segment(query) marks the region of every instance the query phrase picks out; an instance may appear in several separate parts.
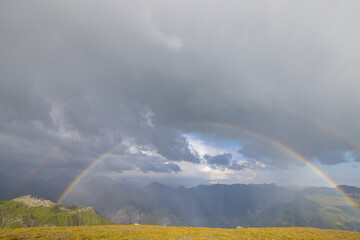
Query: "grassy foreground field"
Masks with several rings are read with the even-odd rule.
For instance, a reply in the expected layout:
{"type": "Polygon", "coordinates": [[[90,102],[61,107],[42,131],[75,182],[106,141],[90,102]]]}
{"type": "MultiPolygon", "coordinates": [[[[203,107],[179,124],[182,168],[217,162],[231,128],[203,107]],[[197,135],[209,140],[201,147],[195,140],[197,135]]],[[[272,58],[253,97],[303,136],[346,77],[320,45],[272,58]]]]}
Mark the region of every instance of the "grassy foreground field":
{"type": "Polygon", "coordinates": [[[203,228],[181,227],[150,226],[140,225],[142,226],[128,225],[119,225],[117,226],[92,226],[64,227],[38,227],[30,228],[4,229],[0,230],[0,239],[335,239],[360,239],[360,232],[354,232],[335,230],[327,230],[312,228],[257,228],[235,229],[203,228]]]}

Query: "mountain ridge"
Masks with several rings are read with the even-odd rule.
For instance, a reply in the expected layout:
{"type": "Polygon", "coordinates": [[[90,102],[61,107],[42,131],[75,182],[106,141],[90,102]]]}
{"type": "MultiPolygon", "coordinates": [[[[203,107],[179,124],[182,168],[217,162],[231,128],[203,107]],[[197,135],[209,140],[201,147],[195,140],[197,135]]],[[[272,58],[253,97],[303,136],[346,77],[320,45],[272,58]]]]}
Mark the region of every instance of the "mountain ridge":
{"type": "Polygon", "coordinates": [[[239,184],[227,185],[223,184],[201,185],[189,188],[179,187],[170,187],[160,183],[151,183],[142,187],[136,187],[114,182],[104,185],[94,183],[92,179],[87,179],[78,184],[77,190],[70,193],[64,202],[79,205],[92,205],[100,215],[119,224],[131,224],[135,223],[146,224],[204,227],[214,227],[233,228],[237,226],[252,227],[313,227],[360,231],[360,217],[353,207],[333,188],[315,187],[300,189],[293,189],[273,184],[239,184]]]}
{"type": "MultiPolygon", "coordinates": [[[[211,227],[233,228],[238,226],[249,227],[312,227],[347,230],[360,231],[360,216],[344,199],[335,188],[320,187],[294,188],[281,186],[274,184],[219,184],[201,185],[194,187],[171,187],[159,182],[154,182],[144,186],[136,186],[120,183],[104,177],[90,177],[78,183],[63,202],[70,205],[87,206],[93,206],[93,211],[109,221],[121,224],[138,224],[211,227]]],[[[344,185],[340,186],[357,201],[356,194],[360,188],[344,185]]],[[[59,205],[55,208],[68,211],[72,208],[65,205],[59,205]]],[[[55,195],[55,190],[46,195],[55,195]]],[[[44,182],[45,189],[51,189],[44,182]]],[[[41,188],[35,188],[37,192],[41,192],[41,188]]],[[[80,224],[75,221],[70,224],[80,224]]]]}

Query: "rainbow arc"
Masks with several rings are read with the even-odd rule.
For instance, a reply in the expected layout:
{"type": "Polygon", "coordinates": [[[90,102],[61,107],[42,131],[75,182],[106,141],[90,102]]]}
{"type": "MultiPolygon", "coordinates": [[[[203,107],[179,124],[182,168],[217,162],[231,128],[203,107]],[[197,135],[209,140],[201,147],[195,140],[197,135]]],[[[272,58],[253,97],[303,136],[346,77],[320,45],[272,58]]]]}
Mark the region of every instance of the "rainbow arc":
{"type": "MultiPolygon", "coordinates": [[[[275,139],[236,125],[232,125],[227,123],[211,122],[203,122],[199,123],[187,123],[190,124],[201,125],[199,124],[225,128],[241,132],[249,135],[269,143],[288,153],[291,156],[295,158],[309,166],[312,171],[322,178],[327,182],[344,198],[346,202],[356,210],[356,212],[360,214],[360,207],[358,203],[352,198],[342,189],[338,186],[334,180],[333,180],[311,162],[301,155],[289,147],[275,139]]],[[[57,201],[57,204],[59,204],[66,198],[69,193],[84,176],[99,162],[118,148],[122,143],[122,141],[110,148],[105,152],[100,155],[93,161],[83,170],[77,176],[68,186],[60,196],[57,201]]]]}
{"type": "MultiPolygon", "coordinates": [[[[270,143],[281,149],[310,167],[310,169],[327,182],[344,198],[346,202],[356,210],[359,215],[360,213],[360,207],[358,203],[352,198],[342,189],[338,185],[338,184],[327,175],[311,162],[301,155],[289,147],[273,138],[269,137],[242,127],[236,125],[232,125],[227,123],[211,122],[203,122],[199,124],[221,127],[238,131],[257,138],[270,143]]],[[[198,124],[197,122],[192,124],[198,124]]]]}
{"type": "Polygon", "coordinates": [[[121,145],[122,145],[122,142],[120,142],[110,148],[106,151],[100,155],[93,161],[83,170],[77,176],[66,188],[62,194],[60,196],[56,202],[58,204],[60,204],[67,196],[80,180],[90,171],[93,167],[107,156],[113,152],[121,145]]]}

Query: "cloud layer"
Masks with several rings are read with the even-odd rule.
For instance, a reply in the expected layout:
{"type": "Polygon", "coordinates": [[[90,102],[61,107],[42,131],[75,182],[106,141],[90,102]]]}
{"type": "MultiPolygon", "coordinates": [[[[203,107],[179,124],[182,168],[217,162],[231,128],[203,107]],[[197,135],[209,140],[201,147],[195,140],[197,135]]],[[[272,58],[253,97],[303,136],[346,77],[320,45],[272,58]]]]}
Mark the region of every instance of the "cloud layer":
{"type": "Polygon", "coordinates": [[[122,141],[127,142],[104,162],[104,172],[137,171],[176,174],[182,171],[181,165],[185,162],[194,164],[223,165],[232,170],[256,169],[255,160],[276,168],[302,164],[272,144],[269,138],[283,144],[311,160],[330,165],[359,160],[360,132],[360,97],[358,93],[360,72],[358,65],[360,57],[359,1],[273,1],[259,3],[248,1],[177,1],[106,1],[101,3],[94,1],[35,1],[29,3],[15,1],[5,1],[0,4],[0,108],[0,152],[1,172],[6,175],[25,174],[57,147],[63,149],[48,161],[46,175],[75,174],[112,146],[122,141]],[[230,164],[232,152],[221,152],[203,157],[190,145],[185,135],[192,133],[217,140],[226,139],[241,143],[240,155],[250,164],[230,164]],[[230,129],[211,123],[227,123],[235,128],[230,129]],[[235,130],[237,125],[247,131],[235,130]]]}

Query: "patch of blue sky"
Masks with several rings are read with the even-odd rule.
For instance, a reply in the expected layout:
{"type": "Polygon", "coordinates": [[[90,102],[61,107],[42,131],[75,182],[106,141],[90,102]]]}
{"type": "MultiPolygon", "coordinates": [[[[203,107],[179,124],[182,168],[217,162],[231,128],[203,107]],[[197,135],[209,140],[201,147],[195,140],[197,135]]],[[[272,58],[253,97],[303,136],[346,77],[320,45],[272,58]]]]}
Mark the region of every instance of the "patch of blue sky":
{"type": "Polygon", "coordinates": [[[197,133],[189,133],[183,135],[188,139],[199,141],[203,144],[219,150],[219,152],[228,153],[234,154],[232,155],[237,158],[241,158],[242,154],[239,153],[239,149],[241,149],[242,145],[237,141],[229,139],[220,139],[207,136],[204,136],[197,133]]]}
{"type": "Polygon", "coordinates": [[[334,165],[322,164],[321,166],[321,170],[338,184],[352,185],[356,186],[358,184],[354,182],[354,179],[359,176],[359,174],[360,162],[350,161],[346,161],[348,162],[344,162],[334,165]]]}

